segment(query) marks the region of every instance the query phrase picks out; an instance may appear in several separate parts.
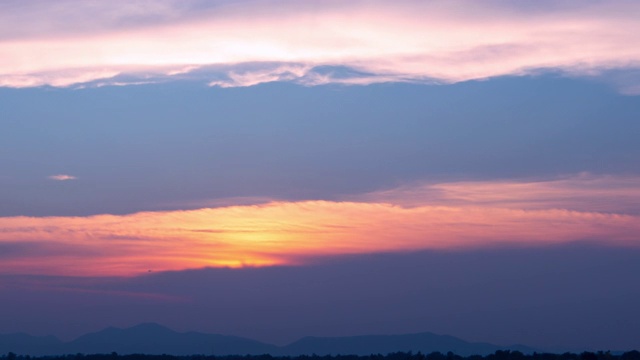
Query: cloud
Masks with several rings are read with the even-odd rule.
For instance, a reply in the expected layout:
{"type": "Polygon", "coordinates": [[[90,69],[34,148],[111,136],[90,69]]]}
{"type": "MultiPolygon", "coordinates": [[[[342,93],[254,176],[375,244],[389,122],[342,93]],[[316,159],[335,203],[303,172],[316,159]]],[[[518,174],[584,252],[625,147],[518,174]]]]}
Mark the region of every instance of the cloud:
{"type": "Polygon", "coordinates": [[[53,175],[46,177],[49,179],[57,181],[64,181],[75,180],[78,178],[76,177],[71,175],[65,174],[59,174],[57,175],[53,175]]]}
{"type": "Polygon", "coordinates": [[[469,181],[433,184],[412,184],[388,190],[378,191],[351,198],[357,201],[382,201],[406,207],[421,206],[426,203],[434,205],[470,205],[530,210],[536,210],[552,208],[584,212],[640,214],[640,188],[637,184],[638,178],[634,176],[614,176],[583,173],[553,180],[505,181],[469,181]]]}
{"type": "Polygon", "coordinates": [[[229,72],[226,80],[216,80],[209,83],[210,86],[231,87],[243,87],[256,85],[262,83],[278,81],[286,81],[297,80],[303,78],[312,69],[308,66],[300,65],[282,65],[278,64],[275,68],[264,68],[258,64],[257,69],[239,72],[237,70],[229,72]]]}
{"type": "MultiPolygon", "coordinates": [[[[606,77],[609,70],[637,70],[640,66],[640,4],[633,1],[585,2],[538,2],[534,5],[494,0],[481,3],[465,0],[451,2],[402,0],[392,3],[381,1],[324,2],[274,1],[263,0],[240,2],[160,1],[149,8],[146,1],[135,1],[126,6],[69,0],[61,2],[37,2],[38,6],[18,3],[5,4],[0,18],[0,86],[15,87],[44,86],[67,86],[95,81],[121,83],[122,75],[135,83],[151,80],[195,78],[217,86],[248,86],[271,81],[292,81],[310,85],[330,83],[359,84],[393,81],[428,82],[453,82],[507,75],[535,74],[541,71],[558,71],[573,76],[606,77]],[[353,71],[350,77],[332,76],[321,71],[326,66],[347,68],[353,71]]],[[[635,84],[624,84],[624,91],[635,94],[635,84]]]]}
{"type": "Polygon", "coordinates": [[[178,270],[187,268],[261,266],[304,263],[318,256],[435,250],[450,250],[510,246],[542,246],[591,240],[609,246],[639,246],[640,242],[639,179],[581,175],[564,179],[532,182],[496,181],[419,185],[363,195],[360,199],[345,201],[317,201],[275,202],[180,211],[143,212],[126,215],[101,215],[85,217],[0,217],[0,242],[17,249],[17,243],[31,243],[34,247],[23,247],[0,263],[0,273],[39,274],[130,275],[144,273],[148,270],[178,270]],[[47,251],[38,251],[38,244],[76,250],[44,256],[47,251]],[[626,197],[629,201],[619,203],[614,199],[626,197]]]}

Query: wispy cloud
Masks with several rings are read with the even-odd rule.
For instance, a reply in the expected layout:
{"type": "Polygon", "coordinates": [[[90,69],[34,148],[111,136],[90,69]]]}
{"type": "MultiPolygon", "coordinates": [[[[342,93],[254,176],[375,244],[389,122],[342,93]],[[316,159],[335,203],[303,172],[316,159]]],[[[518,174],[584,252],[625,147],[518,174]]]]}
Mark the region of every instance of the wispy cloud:
{"type": "Polygon", "coordinates": [[[426,203],[446,206],[473,205],[483,207],[496,207],[529,210],[547,209],[552,208],[583,212],[633,214],[640,215],[640,188],[637,177],[597,175],[584,173],[551,180],[509,181],[473,181],[427,184],[412,184],[388,190],[377,191],[369,194],[353,197],[352,200],[386,202],[406,207],[422,206],[426,203]]]}
{"type": "MultiPolygon", "coordinates": [[[[135,1],[125,6],[115,6],[108,3],[67,0],[59,2],[8,3],[4,5],[0,17],[0,86],[20,87],[50,85],[61,86],[111,79],[115,83],[148,81],[152,79],[193,78],[218,86],[248,86],[271,81],[292,81],[310,85],[330,83],[361,84],[390,81],[427,81],[452,82],[506,75],[520,75],[552,70],[575,76],[606,76],[608,70],[640,68],[640,3],[624,0],[601,2],[538,2],[534,5],[516,2],[486,1],[481,4],[471,0],[426,2],[414,0],[387,1],[313,2],[260,0],[243,2],[159,1],[149,8],[147,1],[135,1]],[[328,74],[321,69],[325,66],[345,67],[354,71],[345,75],[328,74]]],[[[624,84],[624,91],[630,94],[636,85],[624,84]]]]}
{"type": "Polygon", "coordinates": [[[78,178],[76,177],[71,175],[65,174],[58,174],[56,175],[52,175],[47,177],[48,179],[58,181],[64,181],[75,180],[78,178]]]}
{"type": "Polygon", "coordinates": [[[126,215],[102,215],[86,217],[0,217],[0,244],[11,250],[0,264],[0,273],[113,275],[143,274],[149,270],[171,270],[212,266],[261,266],[303,263],[310,257],[383,252],[412,251],[430,249],[463,249],[502,246],[541,246],[580,241],[594,241],[611,246],[640,246],[640,240],[640,182],[638,178],[598,177],[584,175],[559,180],[530,182],[502,181],[447,183],[406,187],[373,193],[348,201],[302,201],[230,206],[183,211],[145,212],[126,215]],[[42,251],[43,246],[49,248],[65,248],[63,252],[42,251]],[[609,201],[626,196],[627,202],[609,201]]]}

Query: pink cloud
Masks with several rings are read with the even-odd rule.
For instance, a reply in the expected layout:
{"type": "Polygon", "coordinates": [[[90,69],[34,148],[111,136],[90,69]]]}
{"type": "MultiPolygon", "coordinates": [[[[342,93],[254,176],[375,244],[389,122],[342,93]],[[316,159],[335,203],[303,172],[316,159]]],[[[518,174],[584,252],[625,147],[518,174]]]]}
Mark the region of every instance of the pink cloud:
{"type": "MultiPolygon", "coordinates": [[[[29,5],[10,7],[0,17],[3,36],[0,40],[0,85],[14,87],[50,85],[63,86],[108,79],[122,75],[142,79],[192,76],[218,86],[247,86],[270,81],[294,81],[309,85],[329,83],[362,84],[391,81],[429,81],[452,82],[506,75],[521,75],[551,69],[575,76],[599,76],[611,69],[631,69],[640,67],[640,4],[630,1],[575,3],[562,6],[552,3],[522,10],[516,2],[488,1],[479,6],[475,1],[431,2],[404,0],[395,2],[371,1],[278,2],[278,7],[269,1],[243,2],[199,9],[195,2],[161,1],[148,10],[139,1],[123,7],[69,0],[62,2],[39,4],[49,9],[35,10],[29,5]],[[347,67],[362,73],[346,78],[317,73],[314,68],[325,65],[347,67]],[[197,70],[212,66],[223,69],[224,81],[197,70]]],[[[634,85],[625,84],[625,91],[630,92],[634,85]]]]}
{"type": "Polygon", "coordinates": [[[49,179],[57,181],[64,181],[75,180],[78,178],[76,177],[71,175],[65,174],[56,174],[58,175],[54,175],[48,176],[48,180],[49,179]]]}
{"type": "Polygon", "coordinates": [[[392,189],[378,191],[353,198],[353,200],[386,202],[406,207],[420,206],[426,203],[437,205],[469,205],[531,210],[547,209],[551,208],[585,212],[632,214],[640,214],[640,187],[636,176],[612,176],[602,175],[598,176],[586,173],[551,180],[495,181],[470,181],[430,184],[412,184],[392,189]]]}

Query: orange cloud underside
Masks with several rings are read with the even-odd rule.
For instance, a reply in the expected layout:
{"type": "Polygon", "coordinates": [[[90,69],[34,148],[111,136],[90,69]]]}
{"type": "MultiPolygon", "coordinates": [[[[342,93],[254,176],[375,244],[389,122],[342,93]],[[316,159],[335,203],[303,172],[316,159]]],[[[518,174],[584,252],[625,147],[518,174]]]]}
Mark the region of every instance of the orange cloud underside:
{"type": "Polygon", "coordinates": [[[633,246],[640,243],[640,217],[627,208],[617,212],[608,209],[600,212],[591,210],[622,191],[637,204],[640,192],[636,189],[622,187],[620,182],[611,187],[613,179],[578,179],[527,184],[496,182],[443,184],[405,188],[370,194],[348,202],[315,201],[279,202],[248,206],[233,206],[182,211],[146,212],[124,215],[102,215],[86,217],[0,217],[0,245],[10,250],[0,264],[0,273],[81,275],[133,275],[153,271],[222,266],[237,267],[303,263],[308,257],[433,249],[465,249],[509,244],[531,246],[586,240],[633,246]],[[539,194],[538,201],[532,202],[526,196],[532,193],[539,194]],[[553,196],[560,188],[561,194],[553,196]]]}

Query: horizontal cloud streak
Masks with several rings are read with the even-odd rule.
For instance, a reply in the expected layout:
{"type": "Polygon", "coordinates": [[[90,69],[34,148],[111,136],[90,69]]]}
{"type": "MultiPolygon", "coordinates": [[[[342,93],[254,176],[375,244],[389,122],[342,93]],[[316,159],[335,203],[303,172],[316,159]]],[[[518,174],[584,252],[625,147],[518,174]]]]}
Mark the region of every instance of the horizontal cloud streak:
{"type": "Polygon", "coordinates": [[[484,207],[494,207],[529,210],[538,210],[552,208],[583,212],[615,213],[640,215],[640,187],[636,176],[597,176],[585,173],[579,175],[553,180],[525,181],[471,181],[421,185],[415,184],[384,191],[378,191],[362,196],[354,197],[354,200],[388,202],[406,207],[421,206],[427,203],[434,205],[474,205],[484,207]]]}
{"type": "Polygon", "coordinates": [[[59,181],[77,180],[77,177],[71,175],[63,174],[57,174],[59,175],[54,175],[48,176],[48,179],[59,181]]]}
{"type": "Polygon", "coordinates": [[[635,208],[626,205],[640,202],[640,180],[582,176],[557,181],[450,183],[410,187],[370,194],[353,201],[321,201],[275,202],[259,205],[244,205],[183,211],[147,212],[124,215],[104,215],[85,217],[16,217],[0,218],[0,244],[13,251],[0,263],[0,273],[35,274],[131,275],[154,270],[172,270],[213,266],[256,266],[305,263],[306,259],[320,256],[441,249],[447,250],[502,246],[537,246],[587,240],[618,246],[640,246],[640,219],[635,208]],[[629,202],[616,209],[614,201],[604,207],[600,206],[610,195],[627,197],[629,202]],[[40,250],[41,246],[65,248],[65,252],[52,254],[40,250]],[[30,244],[30,248],[19,243],[30,244]]]}
{"type": "MultiPolygon", "coordinates": [[[[612,69],[635,69],[640,67],[640,4],[631,1],[591,2],[537,2],[537,6],[497,1],[478,3],[473,1],[429,2],[406,0],[394,2],[368,1],[339,2],[259,1],[234,2],[162,1],[149,8],[147,1],[135,1],[125,6],[68,0],[61,2],[8,3],[4,5],[0,21],[0,86],[21,87],[49,85],[64,86],[95,81],[119,84],[153,80],[195,78],[220,86],[248,86],[271,81],[293,81],[308,85],[331,83],[360,84],[391,81],[432,81],[451,82],[505,75],[522,75],[550,69],[580,76],[598,75],[612,69]],[[353,70],[347,74],[322,70],[323,66],[343,67],[353,70]]],[[[634,84],[623,84],[627,93],[633,92],[634,84]]]]}

